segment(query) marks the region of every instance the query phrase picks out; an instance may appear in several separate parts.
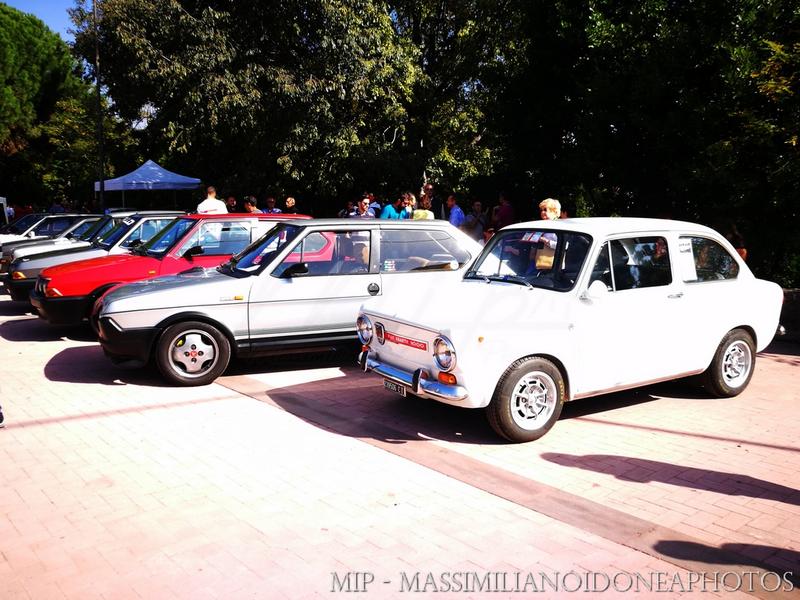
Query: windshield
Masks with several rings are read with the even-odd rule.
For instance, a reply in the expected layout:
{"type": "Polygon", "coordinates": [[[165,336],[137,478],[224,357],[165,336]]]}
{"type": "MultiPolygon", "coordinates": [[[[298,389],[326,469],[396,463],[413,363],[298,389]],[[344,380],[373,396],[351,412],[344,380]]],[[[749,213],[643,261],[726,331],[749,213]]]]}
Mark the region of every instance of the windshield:
{"type": "Polygon", "coordinates": [[[141,252],[151,255],[163,255],[183,237],[186,231],[190,229],[196,221],[191,219],[175,219],[163,229],[154,236],[141,247],[141,252]]]}
{"type": "Polygon", "coordinates": [[[229,265],[237,271],[251,274],[257,272],[271,261],[284,247],[295,239],[302,230],[302,227],[286,224],[279,224],[231,259],[229,265]]]}
{"type": "Polygon", "coordinates": [[[84,221],[67,234],[67,237],[74,239],[83,239],[83,236],[87,234],[92,229],[97,226],[98,221],[84,221]]]}
{"type": "Polygon", "coordinates": [[[17,234],[23,232],[35,224],[44,217],[40,214],[28,214],[18,219],[5,227],[3,231],[8,233],[17,234]]]}
{"type": "Polygon", "coordinates": [[[533,287],[566,291],[573,289],[591,244],[591,237],[585,234],[565,231],[541,230],[522,230],[516,229],[503,232],[495,236],[464,278],[507,282],[533,287]]]}
{"type": "Polygon", "coordinates": [[[104,220],[98,231],[95,232],[93,236],[89,239],[97,242],[101,242],[119,227],[123,224],[115,218],[106,217],[107,220],[104,220]]]}
{"type": "Polygon", "coordinates": [[[77,238],[83,241],[90,241],[98,236],[99,232],[103,231],[106,226],[110,229],[113,225],[113,221],[111,217],[106,216],[92,222],[88,222],[88,228],[78,233],[73,232],[73,237],[77,238]]]}
{"type": "Polygon", "coordinates": [[[111,248],[120,240],[124,237],[124,235],[138,223],[139,219],[132,217],[127,217],[120,222],[118,226],[113,229],[108,235],[99,240],[101,246],[107,248],[111,248]]]}

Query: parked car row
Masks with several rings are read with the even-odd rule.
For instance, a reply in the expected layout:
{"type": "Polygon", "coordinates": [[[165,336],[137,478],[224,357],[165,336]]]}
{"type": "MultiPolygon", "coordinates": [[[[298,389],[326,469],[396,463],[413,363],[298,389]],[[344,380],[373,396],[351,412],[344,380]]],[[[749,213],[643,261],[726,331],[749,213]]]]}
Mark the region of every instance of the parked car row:
{"type": "Polygon", "coordinates": [[[445,221],[316,220],[296,215],[178,215],[166,213],[136,213],[110,227],[101,220],[79,241],[53,251],[52,241],[35,254],[25,245],[12,252],[5,284],[15,299],[29,298],[41,317],[57,325],[90,321],[105,352],[114,362],[141,365],[153,361],[167,381],[177,385],[204,385],[223,374],[232,358],[318,349],[359,342],[362,370],[380,374],[385,388],[403,396],[410,394],[466,408],[485,408],[490,425],[505,439],[528,442],[544,435],[559,418],[564,402],[670,379],[700,374],[709,390],[720,397],[741,394],[752,377],[757,352],[771,342],[778,325],[783,292],[776,284],[756,279],[729,243],[710,228],[683,222],[642,219],[576,219],[515,224],[500,231],[485,248],[445,221]]]}

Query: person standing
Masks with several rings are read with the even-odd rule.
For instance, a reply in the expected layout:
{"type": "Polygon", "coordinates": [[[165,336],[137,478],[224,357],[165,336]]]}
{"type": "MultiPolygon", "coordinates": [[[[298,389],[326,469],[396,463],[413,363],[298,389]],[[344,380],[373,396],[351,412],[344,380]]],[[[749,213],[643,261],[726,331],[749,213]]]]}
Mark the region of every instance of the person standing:
{"type": "Polygon", "coordinates": [[[250,196],[245,198],[244,203],[244,211],[248,213],[259,214],[263,213],[263,210],[258,209],[257,204],[256,197],[250,196]]]}
{"type": "Polygon", "coordinates": [[[545,220],[558,220],[561,216],[561,205],[558,200],[551,198],[547,198],[538,204],[540,219],[545,220]]]}
{"type": "Polygon", "coordinates": [[[348,218],[352,215],[355,210],[355,202],[351,200],[348,200],[344,208],[339,211],[337,215],[340,218],[348,218]]]}
{"type": "Polygon", "coordinates": [[[425,183],[422,189],[422,195],[421,193],[420,203],[422,203],[422,198],[427,197],[430,205],[430,209],[433,213],[435,219],[446,219],[448,215],[446,213],[444,204],[441,200],[435,193],[435,189],[433,183],[425,183]]]}
{"type": "Polygon", "coordinates": [[[505,193],[500,192],[498,199],[498,205],[494,206],[492,212],[492,226],[496,231],[515,222],[515,214],[514,209],[505,193]]]}
{"type": "Polygon", "coordinates": [[[198,204],[196,211],[199,214],[227,214],[228,212],[225,203],[215,197],[217,193],[215,186],[209,186],[207,189],[207,198],[198,204]]]}
{"type": "Polygon", "coordinates": [[[278,214],[283,213],[281,209],[276,207],[276,201],[274,197],[268,196],[265,201],[266,207],[262,212],[268,214],[278,214]]]}
{"type": "Polygon", "coordinates": [[[397,220],[405,218],[404,204],[404,199],[401,195],[391,204],[387,204],[383,209],[380,216],[381,219],[393,219],[397,220]]]}
{"type": "Polygon", "coordinates": [[[226,199],[225,203],[228,213],[234,213],[238,212],[238,204],[234,195],[229,195],[226,199]]]}
{"type": "Polygon", "coordinates": [[[363,197],[359,202],[355,210],[350,214],[350,218],[354,218],[371,219],[376,218],[375,214],[370,207],[370,202],[368,197],[363,197]]]}
{"type": "Polygon", "coordinates": [[[463,211],[457,203],[457,198],[455,194],[450,194],[447,199],[447,205],[449,213],[448,221],[455,227],[460,228],[464,223],[465,219],[465,215],[463,211]]]}
{"type": "Polygon", "coordinates": [[[466,215],[464,227],[465,232],[477,241],[483,240],[483,235],[486,225],[487,215],[483,210],[481,201],[477,200],[474,200],[472,206],[472,211],[466,215]]]}
{"type": "Polygon", "coordinates": [[[297,214],[298,212],[296,205],[296,200],[294,197],[288,196],[285,201],[285,208],[283,212],[287,214],[297,214]]]}

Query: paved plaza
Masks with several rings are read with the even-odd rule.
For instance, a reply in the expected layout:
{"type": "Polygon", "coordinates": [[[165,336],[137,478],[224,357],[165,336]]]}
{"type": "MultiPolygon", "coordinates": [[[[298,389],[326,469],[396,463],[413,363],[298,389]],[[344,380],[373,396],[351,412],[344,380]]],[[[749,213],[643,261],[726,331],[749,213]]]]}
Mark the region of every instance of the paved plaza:
{"type": "Polygon", "coordinates": [[[536,443],[514,445],[497,440],[482,414],[385,392],[378,377],[359,373],[349,353],[290,356],[237,363],[217,383],[198,388],[168,387],[154,369],[129,370],[110,364],[88,328],[54,328],[0,295],[0,400],[7,420],[0,439],[0,600],[347,598],[355,593],[366,598],[670,597],[787,598],[800,596],[800,477],[800,346],[778,341],[760,355],[752,384],[739,398],[717,400],[682,381],[571,403],[552,431],[536,443]]]}

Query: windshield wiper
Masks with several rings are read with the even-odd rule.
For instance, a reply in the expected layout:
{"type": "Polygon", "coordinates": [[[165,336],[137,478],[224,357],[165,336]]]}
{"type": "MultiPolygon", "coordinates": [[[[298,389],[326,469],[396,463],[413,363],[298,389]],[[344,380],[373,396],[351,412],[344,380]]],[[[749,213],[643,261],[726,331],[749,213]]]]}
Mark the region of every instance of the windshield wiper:
{"type": "Polygon", "coordinates": [[[470,271],[465,274],[464,279],[480,279],[488,283],[490,282],[490,279],[486,276],[478,272],[474,271],[470,271]]]}
{"type": "Polygon", "coordinates": [[[490,276],[486,279],[492,281],[511,282],[519,284],[524,285],[530,289],[533,289],[534,286],[523,277],[520,276],[507,274],[502,276],[496,275],[490,276]]]}

